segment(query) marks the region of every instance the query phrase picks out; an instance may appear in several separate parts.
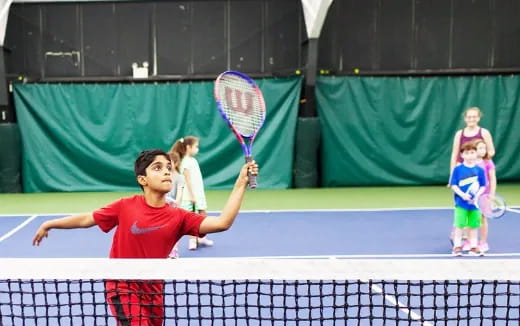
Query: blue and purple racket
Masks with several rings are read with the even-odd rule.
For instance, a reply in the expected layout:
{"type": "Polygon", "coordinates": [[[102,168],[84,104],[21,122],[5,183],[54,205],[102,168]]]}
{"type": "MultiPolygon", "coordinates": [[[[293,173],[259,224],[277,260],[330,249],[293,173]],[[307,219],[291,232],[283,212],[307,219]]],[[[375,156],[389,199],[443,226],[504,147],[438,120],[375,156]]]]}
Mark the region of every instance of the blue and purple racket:
{"type": "MultiPolygon", "coordinates": [[[[251,78],[244,74],[236,71],[226,71],[219,75],[215,82],[214,90],[214,94],[219,112],[232,130],[240,144],[244,153],[246,162],[250,162],[253,160],[252,153],[252,147],[255,137],[265,121],[266,113],[266,108],[262,93],[258,86],[251,78]]],[[[254,190],[257,185],[256,180],[256,176],[249,174],[249,187],[254,190]]]]}

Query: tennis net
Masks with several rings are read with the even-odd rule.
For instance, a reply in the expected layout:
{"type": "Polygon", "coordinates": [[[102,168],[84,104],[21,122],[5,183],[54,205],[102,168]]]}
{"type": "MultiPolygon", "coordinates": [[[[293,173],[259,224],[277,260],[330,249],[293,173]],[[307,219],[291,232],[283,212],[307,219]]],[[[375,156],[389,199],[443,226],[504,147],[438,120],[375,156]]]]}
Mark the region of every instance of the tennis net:
{"type": "Polygon", "coordinates": [[[520,318],[520,261],[492,259],[438,259],[434,260],[398,259],[187,259],[176,260],[76,259],[0,259],[0,325],[118,325],[107,299],[115,293],[118,300],[110,299],[120,317],[133,315],[144,324],[146,317],[163,325],[517,325],[520,318]],[[127,302],[124,297],[132,291],[139,301],[127,302]],[[148,315],[141,309],[153,309],[148,315]]]}

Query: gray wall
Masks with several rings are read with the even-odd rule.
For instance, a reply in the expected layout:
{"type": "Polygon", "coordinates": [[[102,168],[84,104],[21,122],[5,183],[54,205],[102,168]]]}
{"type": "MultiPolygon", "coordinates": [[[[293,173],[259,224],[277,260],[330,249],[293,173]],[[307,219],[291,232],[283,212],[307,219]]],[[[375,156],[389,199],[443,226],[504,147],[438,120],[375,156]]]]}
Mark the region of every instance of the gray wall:
{"type": "Polygon", "coordinates": [[[159,76],[195,76],[214,75],[230,68],[248,73],[270,74],[294,70],[301,66],[301,42],[306,34],[300,0],[264,0],[258,1],[147,1],[135,2],[61,3],[13,4],[9,16],[5,45],[8,50],[6,60],[8,74],[28,76],[32,78],[46,79],[55,77],[84,78],[132,76],[132,62],[150,62],[150,73],[159,76]]]}
{"type": "Polygon", "coordinates": [[[520,1],[515,0],[335,0],[332,5],[320,39],[320,59],[319,66],[323,69],[330,69],[332,73],[351,73],[357,67],[362,73],[393,72],[399,74],[406,74],[418,70],[422,73],[466,73],[520,71],[520,1]]]}
{"type": "MultiPolygon", "coordinates": [[[[150,62],[150,73],[162,77],[184,78],[211,77],[227,69],[236,69],[252,74],[293,74],[295,70],[305,67],[306,35],[300,0],[248,0],[162,1],[142,1],[13,4],[11,8],[6,35],[6,57],[7,73],[12,76],[21,75],[42,79],[62,78],[91,79],[130,77],[132,62],[150,62]]],[[[424,74],[491,73],[520,72],[520,0],[334,0],[328,14],[319,43],[319,69],[329,70],[331,74],[351,74],[356,67],[366,74],[389,73],[399,75],[418,73],[424,74]]]]}

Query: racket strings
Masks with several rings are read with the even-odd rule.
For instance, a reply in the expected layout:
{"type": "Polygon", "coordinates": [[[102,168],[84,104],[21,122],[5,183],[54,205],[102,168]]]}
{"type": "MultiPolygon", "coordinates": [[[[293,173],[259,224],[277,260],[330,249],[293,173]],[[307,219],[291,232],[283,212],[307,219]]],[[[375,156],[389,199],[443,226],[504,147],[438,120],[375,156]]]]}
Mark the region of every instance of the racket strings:
{"type": "Polygon", "coordinates": [[[492,218],[496,218],[501,217],[505,213],[506,207],[505,201],[498,195],[491,199],[487,194],[483,194],[478,200],[478,206],[482,213],[487,217],[492,218]]]}
{"type": "Polygon", "coordinates": [[[230,75],[220,79],[219,83],[218,94],[220,99],[221,107],[231,123],[243,136],[248,136],[252,135],[260,128],[263,123],[265,112],[263,104],[263,100],[259,97],[257,89],[246,81],[236,76],[230,75]]]}

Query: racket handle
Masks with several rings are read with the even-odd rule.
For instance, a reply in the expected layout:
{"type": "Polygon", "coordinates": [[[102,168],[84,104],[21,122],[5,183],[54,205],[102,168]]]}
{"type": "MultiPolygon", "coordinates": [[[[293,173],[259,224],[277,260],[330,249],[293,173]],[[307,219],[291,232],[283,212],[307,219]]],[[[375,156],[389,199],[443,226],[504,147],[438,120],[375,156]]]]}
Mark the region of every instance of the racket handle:
{"type": "MultiPolygon", "coordinates": [[[[248,169],[248,183],[250,188],[252,189],[256,189],[257,187],[257,177],[256,175],[252,175],[250,171],[248,169]]],[[[246,163],[252,162],[253,160],[252,156],[251,155],[247,155],[245,158],[246,163]]]]}

